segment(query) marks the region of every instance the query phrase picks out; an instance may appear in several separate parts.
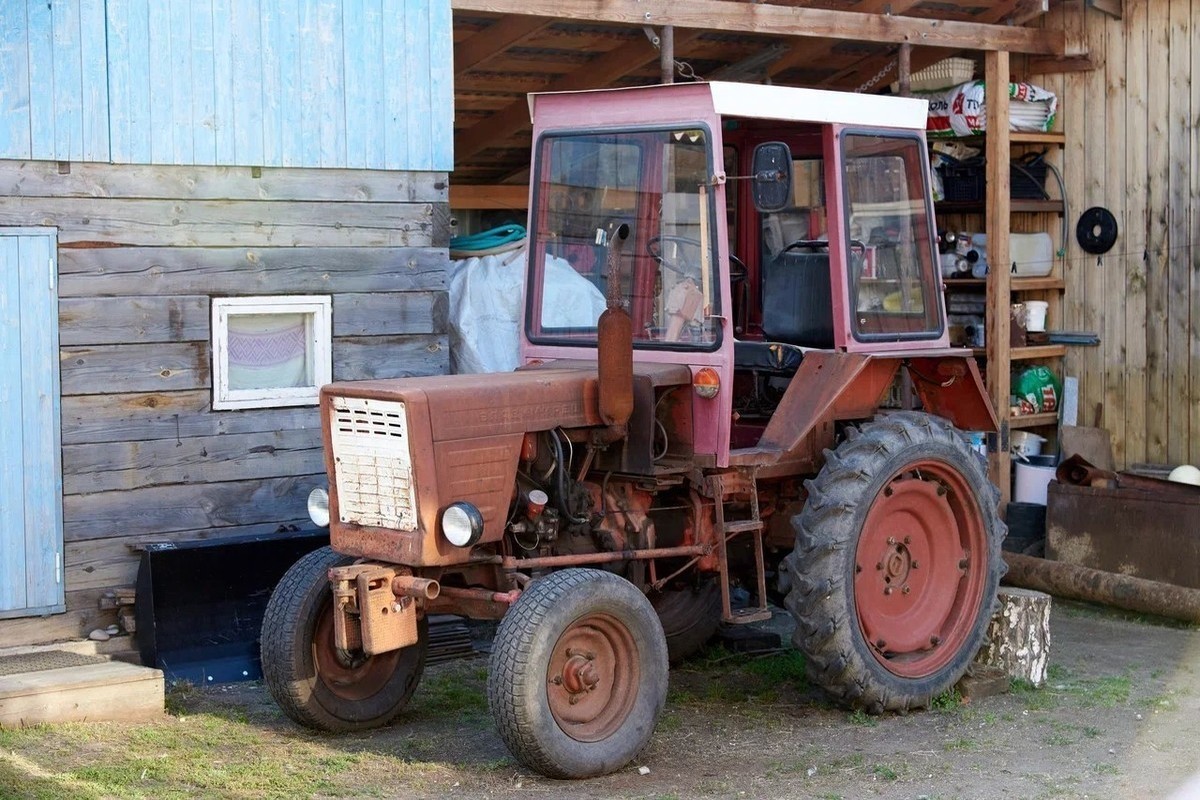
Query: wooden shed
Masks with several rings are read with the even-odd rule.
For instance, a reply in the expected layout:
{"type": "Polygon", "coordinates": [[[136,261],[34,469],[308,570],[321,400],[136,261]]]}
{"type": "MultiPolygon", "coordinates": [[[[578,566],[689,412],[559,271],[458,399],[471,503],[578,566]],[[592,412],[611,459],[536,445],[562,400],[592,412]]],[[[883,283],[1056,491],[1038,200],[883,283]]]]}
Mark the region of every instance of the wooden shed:
{"type": "Polygon", "coordinates": [[[186,0],[169,4],[144,0],[14,0],[0,4],[0,539],[0,634],[8,645],[76,636],[114,617],[97,606],[103,592],[133,583],[141,544],[280,532],[307,523],[306,496],[323,478],[315,389],[324,380],[444,373],[448,364],[444,295],[452,118],[450,6],[446,0],[367,2],[186,0]]]}
{"type": "MultiPolygon", "coordinates": [[[[913,72],[953,55],[976,61],[975,78],[997,75],[1046,87],[1059,98],[1054,130],[1045,136],[987,136],[990,195],[972,207],[939,205],[939,223],[987,232],[994,246],[1012,231],[1049,231],[1059,252],[1049,277],[1013,279],[1001,270],[975,288],[988,293],[989,314],[985,357],[993,401],[1008,418],[1009,367],[1045,363],[1058,375],[1078,377],[1078,423],[1110,430],[1118,467],[1144,462],[1200,464],[1200,262],[1193,244],[1200,233],[1200,101],[1196,76],[1200,63],[1200,3],[1186,0],[1011,0],[1004,2],[881,0],[776,0],[766,3],[701,0],[667,2],[454,0],[456,144],[451,208],[522,208],[526,201],[528,127],[523,97],[526,91],[631,85],[695,77],[878,92],[888,90],[905,59],[913,72]],[[1099,346],[1061,345],[1008,349],[1009,301],[1048,301],[1050,329],[1097,334],[1099,346]],[[1066,198],[1052,182],[1048,202],[1010,201],[1000,184],[1008,179],[1007,160],[1038,150],[1063,174],[1066,198]],[[1075,236],[1080,212],[1097,205],[1113,211],[1120,232],[1115,247],[1099,256],[1083,251],[1075,236]]],[[[1057,414],[1005,419],[1008,429],[1035,429],[1052,437],[1057,414]]],[[[997,482],[1007,487],[1008,458],[993,456],[997,482]]]]}

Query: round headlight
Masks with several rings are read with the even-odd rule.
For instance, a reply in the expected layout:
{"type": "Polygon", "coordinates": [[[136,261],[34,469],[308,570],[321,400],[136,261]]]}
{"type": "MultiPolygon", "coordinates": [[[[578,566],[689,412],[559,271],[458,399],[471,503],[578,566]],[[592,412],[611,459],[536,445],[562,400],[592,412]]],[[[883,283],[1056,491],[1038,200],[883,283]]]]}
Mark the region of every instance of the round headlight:
{"type": "Polygon", "coordinates": [[[463,502],[456,502],[447,507],[442,514],[441,527],[443,536],[452,544],[458,547],[466,547],[477,543],[483,535],[483,519],[479,510],[469,503],[463,502]]]}
{"type": "Polygon", "coordinates": [[[308,496],[307,505],[308,512],[311,519],[318,527],[327,527],[330,522],[329,499],[328,493],[326,489],[318,487],[313,489],[308,496]]]}

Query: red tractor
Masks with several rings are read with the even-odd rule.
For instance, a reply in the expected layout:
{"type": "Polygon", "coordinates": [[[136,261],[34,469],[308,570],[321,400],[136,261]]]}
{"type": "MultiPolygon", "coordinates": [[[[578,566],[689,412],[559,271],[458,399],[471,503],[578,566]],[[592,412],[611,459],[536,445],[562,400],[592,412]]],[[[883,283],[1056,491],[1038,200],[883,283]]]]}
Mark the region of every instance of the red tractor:
{"type": "Polygon", "coordinates": [[[648,742],[667,695],[668,663],[697,650],[719,626],[765,620],[772,597],[787,605],[813,680],[846,705],[874,713],[920,707],[957,682],[982,643],[1002,569],[998,494],[961,431],[995,431],[998,424],[970,351],[950,348],[937,260],[922,101],[754,85],[697,83],[535,96],[527,271],[519,369],[508,373],[333,383],[320,393],[329,494],[313,493],[314,519],[328,518],[332,545],[295,563],[270,599],[262,636],[262,660],[269,690],[293,720],[326,731],[358,730],[388,724],[402,712],[422,674],[430,612],[500,620],[490,664],[488,700],[500,735],[520,762],[550,777],[580,777],[608,773],[628,763],[648,742]]]}

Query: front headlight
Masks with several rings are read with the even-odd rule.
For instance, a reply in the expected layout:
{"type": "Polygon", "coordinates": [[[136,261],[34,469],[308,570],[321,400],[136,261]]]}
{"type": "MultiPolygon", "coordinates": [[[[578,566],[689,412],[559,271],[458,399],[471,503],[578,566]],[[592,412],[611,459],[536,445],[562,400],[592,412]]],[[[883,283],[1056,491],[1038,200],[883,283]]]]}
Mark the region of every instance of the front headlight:
{"type": "Polygon", "coordinates": [[[329,499],[328,493],[326,489],[319,487],[313,489],[308,496],[307,507],[310,518],[318,527],[327,527],[330,522],[329,499]]]}
{"type": "Polygon", "coordinates": [[[452,544],[458,547],[466,547],[477,543],[483,535],[483,518],[478,509],[468,502],[454,502],[443,511],[441,521],[441,528],[443,536],[452,544]]]}

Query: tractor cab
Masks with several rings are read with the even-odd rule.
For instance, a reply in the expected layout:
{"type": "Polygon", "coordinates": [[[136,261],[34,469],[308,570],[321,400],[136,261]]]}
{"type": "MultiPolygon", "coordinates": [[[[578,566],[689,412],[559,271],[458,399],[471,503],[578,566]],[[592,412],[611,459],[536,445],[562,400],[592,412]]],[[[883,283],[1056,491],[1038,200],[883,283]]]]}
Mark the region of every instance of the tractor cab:
{"type": "Polygon", "coordinates": [[[631,318],[634,361],[687,365],[695,381],[712,388],[696,392],[692,407],[694,455],[711,454],[717,467],[727,465],[730,450],[757,445],[805,354],[811,350],[872,353],[945,349],[949,339],[938,274],[924,132],[925,101],[779,87],[705,83],[617,91],[533,95],[534,133],[529,269],[522,347],[524,360],[591,359],[607,294],[614,293],[631,318]],[[608,269],[614,243],[620,245],[617,270],[608,269]]]}

